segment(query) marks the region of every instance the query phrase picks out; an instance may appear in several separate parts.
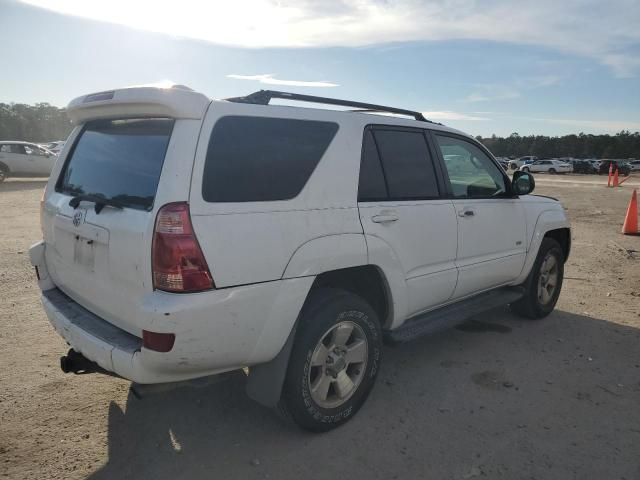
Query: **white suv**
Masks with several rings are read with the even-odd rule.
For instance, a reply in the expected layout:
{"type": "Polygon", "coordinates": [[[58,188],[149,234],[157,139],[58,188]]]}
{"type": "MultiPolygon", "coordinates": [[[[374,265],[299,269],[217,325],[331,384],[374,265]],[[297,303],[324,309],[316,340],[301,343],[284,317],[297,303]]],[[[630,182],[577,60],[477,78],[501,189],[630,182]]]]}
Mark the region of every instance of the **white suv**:
{"type": "Polygon", "coordinates": [[[280,406],[303,428],[322,432],[343,423],[357,412],[372,388],[381,363],[383,339],[399,343],[455,324],[480,311],[508,303],[528,318],[541,318],[552,312],[561,289],[564,263],[570,250],[570,225],[558,200],[528,195],[534,186],[531,174],[515,171],[513,183],[486,149],[471,137],[423,118],[420,113],[375,105],[262,90],[246,97],[215,101],[183,87],[137,87],[83,96],[70,103],[68,113],[76,126],[46,188],[42,210],[43,240],[32,247],[29,254],[38,276],[44,308],[53,326],[73,348],[60,362],[64,371],[106,370],[141,384],[180,381],[248,367],[247,393],[265,405],[280,406]],[[411,119],[355,112],[268,105],[273,97],[409,115],[411,119]]]}

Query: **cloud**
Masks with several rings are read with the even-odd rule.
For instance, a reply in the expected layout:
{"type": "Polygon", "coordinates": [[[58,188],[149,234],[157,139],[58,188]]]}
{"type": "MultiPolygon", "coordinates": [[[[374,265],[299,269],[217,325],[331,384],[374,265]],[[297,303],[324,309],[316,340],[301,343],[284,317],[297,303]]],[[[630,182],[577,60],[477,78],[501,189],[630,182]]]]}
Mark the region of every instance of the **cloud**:
{"type": "Polygon", "coordinates": [[[441,120],[464,121],[485,121],[489,120],[489,118],[463,113],[456,112],[450,111],[428,111],[422,113],[425,117],[431,120],[441,120]]]}
{"type": "Polygon", "coordinates": [[[616,76],[629,76],[640,70],[640,28],[640,2],[636,0],[536,0],[490,0],[486,1],[466,0],[327,0],[320,2],[309,0],[234,0],[230,2],[203,2],[199,0],[181,0],[179,7],[173,2],[159,2],[155,0],[118,0],[102,1],[70,0],[21,0],[26,3],[59,12],[174,35],[200,39],[220,44],[253,48],[272,47],[301,47],[364,46],[409,41],[480,40],[539,46],[570,54],[593,58],[612,69],[616,76]]]}
{"type": "Polygon", "coordinates": [[[490,85],[480,86],[480,92],[473,93],[462,99],[467,102],[481,102],[498,101],[515,99],[521,97],[520,92],[510,87],[490,85]]]}
{"type": "Polygon", "coordinates": [[[563,78],[559,75],[540,75],[517,79],[510,84],[484,84],[476,85],[476,91],[464,98],[463,101],[468,102],[482,102],[510,100],[522,97],[522,90],[526,91],[529,90],[548,87],[559,84],[563,78]]]}
{"type": "Polygon", "coordinates": [[[503,118],[509,118],[517,120],[521,120],[559,125],[564,125],[569,126],[578,131],[586,130],[587,131],[593,131],[609,133],[617,133],[623,130],[636,131],[640,131],[640,121],[634,120],[595,119],[583,119],[561,118],[553,117],[549,118],[539,117],[513,116],[508,115],[503,118]]]}
{"type": "Polygon", "coordinates": [[[629,55],[619,54],[608,54],[603,57],[602,62],[606,65],[610,66],[614,71],[617,77],[622,78],[627,78],[634,77],[636,71],[640,70],[640,57],[634,57],[629,55]]]}
{"type": "Polygon", "coordinates": [[[234,79],[256,81],[263,84],[272,85],[288,86],[311,87],[336,87],[340,84],[324,81],[311,81],[293,80],[277,79],[274,74],[245,75],[229,74],[226,77],[234,79]]]}

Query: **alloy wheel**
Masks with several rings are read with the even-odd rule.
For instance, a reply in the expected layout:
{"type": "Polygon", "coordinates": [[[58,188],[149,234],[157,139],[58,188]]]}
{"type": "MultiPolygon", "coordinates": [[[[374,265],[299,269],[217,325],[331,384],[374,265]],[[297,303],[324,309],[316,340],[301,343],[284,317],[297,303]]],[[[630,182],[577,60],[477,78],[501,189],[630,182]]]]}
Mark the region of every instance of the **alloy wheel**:
{"type": "Polygon", "coordinates": [[[553,297],[558,284],[558,261],[556,257],[548,252],[540,266],[540,271],[538,285],[538,299],[541,304],[545,305],[549,303],[553,297]]]}
{"type": "Polygon", "coordinates": [[[316,346],[312,355],[308,378],[311,396],[315,403],[322,408],[336,408],[345,403],[355,392],[363,379],[367,364],[368,352],[368,344],[366,336],[362,328],[354,322],[344,321],[338,323],[325,332],[316,346]]]}

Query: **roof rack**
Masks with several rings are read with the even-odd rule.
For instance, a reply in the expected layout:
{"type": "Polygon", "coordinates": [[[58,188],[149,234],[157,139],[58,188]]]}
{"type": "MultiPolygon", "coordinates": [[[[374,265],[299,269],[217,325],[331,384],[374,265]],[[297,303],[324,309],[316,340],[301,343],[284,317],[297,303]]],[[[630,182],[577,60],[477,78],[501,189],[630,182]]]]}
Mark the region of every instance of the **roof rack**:
{"type": "Polygon", "coordinates": [[[231,97],[224,100],[237,103],[243,103],[263,105],[268,105],[271,100],[275,98],[322,104],[344,106],[357,108],[356,112],[382,112],[398,114],[410,116],[418,120],[433,123],[424,117],[420,112],[397,108],[360,102],[300,94],[269,90],[261,90],[242,97],[231,97]]]}

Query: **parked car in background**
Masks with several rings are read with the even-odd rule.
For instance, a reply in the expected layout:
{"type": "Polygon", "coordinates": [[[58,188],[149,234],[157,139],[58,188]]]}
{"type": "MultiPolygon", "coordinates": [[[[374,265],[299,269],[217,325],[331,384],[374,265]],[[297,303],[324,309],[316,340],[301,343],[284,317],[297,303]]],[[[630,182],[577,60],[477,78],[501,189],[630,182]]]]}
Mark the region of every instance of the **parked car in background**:
{"type": "Polygon", "coordinates": [[[573,173],[593,174],[597,173],[597,169],[593,165],[591,162],[584,160],[580,160],[573,162],[573,173]]]}
{"type": "Polygon", "coordinates": [[[629,164],[625,162],[620,162],[616,160],[603,160],[599,167],[599,174],[608,174],[610,165],[613,165],[613,173],[617,169],[619,175],[627,176],[631,173],[631,168],[629,164]]]}
{"type": "Polygon", "coordinates": [[[640,160],[633,160],[628,163],[631,171],[640,171],[640,160]]]}
{"type": "Polygon", "coordinates": [[[506,171],[509,169],[509,160],[508,158],[500,157],[496,157],[496,159],[502,168],[506,171]]]}
{"type": "Polygon", "coordinates": [[[49,176],[54,165],[57,155],[45,148],[33,143],[18,141],[0,141],[0,183],[10,176],[49,176]]]}
{"type": "Polygon", "coordinates": [[[59,155],[66,142],[64,141],[54,141],[52,142],[45,143],[43,144],[39,144],[54,153],[59,155]]]}
{"type": "Polygon", "coordinates": [[[562,162],[559,160],[551,159],[546,160],[537,160],[530,164],[523,165],[520,169],[521,171],[528,172],[540,173],[541,172],[553,174],[558,173],[569,173],[573,171],[572,165],[568,163],[562,162]]]}
{"type": "Polygon", "coordinates": [[[514,170],[518,169],[524,165],[531,164],[537,160],[538,160],[538,156],[524,156],[514,160],[509,161],[509,168],[514,170]]]}
{"type": "Polygon", "coordinates": [[[596,174],[599,170],[600,165],[602,162],[601,160],[595,159],[587,159],[588,162],[595,168],[596,172],[596,174]]]}

